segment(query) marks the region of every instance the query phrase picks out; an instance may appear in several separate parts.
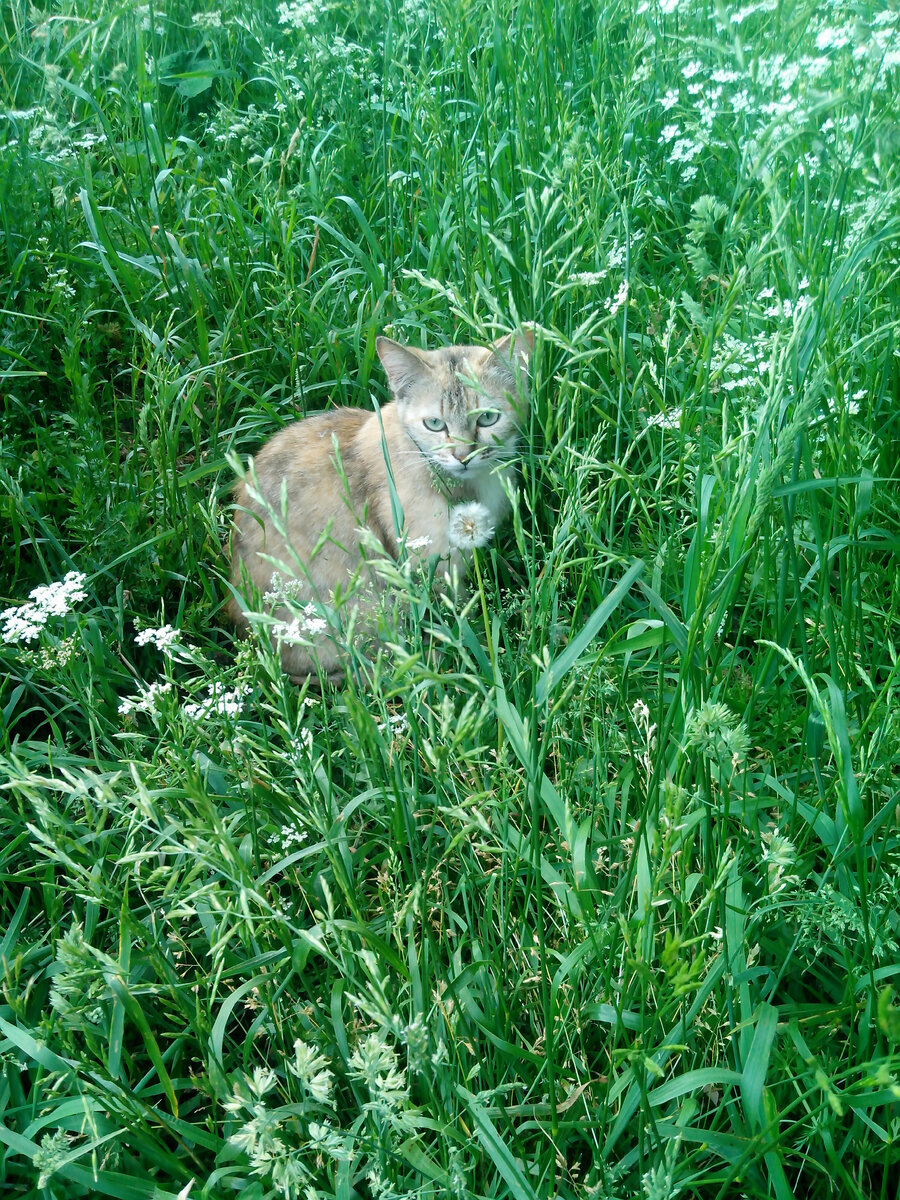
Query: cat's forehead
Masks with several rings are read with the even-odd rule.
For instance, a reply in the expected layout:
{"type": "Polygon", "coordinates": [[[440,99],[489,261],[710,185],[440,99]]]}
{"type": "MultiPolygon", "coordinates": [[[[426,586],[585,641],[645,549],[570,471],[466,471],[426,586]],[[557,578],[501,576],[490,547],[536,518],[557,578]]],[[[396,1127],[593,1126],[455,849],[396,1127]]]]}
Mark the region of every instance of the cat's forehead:
{"type": "Polygon", "coordinates": [[[468,379],[477,378],[491,352],[482,347],[470,346],[454,346],[445,348],[429,351],[430,364],[440,380],[449,385],[458,381],[464,383],[468,379]]]}

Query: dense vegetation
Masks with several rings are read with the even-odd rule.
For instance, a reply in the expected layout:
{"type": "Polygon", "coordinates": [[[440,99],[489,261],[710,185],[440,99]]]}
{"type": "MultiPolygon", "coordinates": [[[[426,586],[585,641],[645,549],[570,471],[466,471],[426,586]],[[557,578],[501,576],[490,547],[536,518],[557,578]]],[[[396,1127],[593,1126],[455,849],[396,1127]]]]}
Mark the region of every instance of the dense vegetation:
{"type": "Polygon", "coordinates": [[[456,1198],[895,1197],[900,1183],[900,962],[898,612],[900,14],[870,2],[664,0],[418,0],[136,5],[127,0],[12,0],[0,11],[0,549],[0,1050],[0,1189],[11,1196],[456,1198]],[[365,406],[387,394],[373,344],[380,331],[420,346],[492,339],[526,322],[537,332],[532,401],[515,519],[477,559],[471,602],[430,605],[424,584],[398,566],[393,582],[403,619],[377,662],[356,657],[345,687],[294,687],[262,638],[237,645],[222,618],[233,471],[284,423],[334,402],[365,406]]]}

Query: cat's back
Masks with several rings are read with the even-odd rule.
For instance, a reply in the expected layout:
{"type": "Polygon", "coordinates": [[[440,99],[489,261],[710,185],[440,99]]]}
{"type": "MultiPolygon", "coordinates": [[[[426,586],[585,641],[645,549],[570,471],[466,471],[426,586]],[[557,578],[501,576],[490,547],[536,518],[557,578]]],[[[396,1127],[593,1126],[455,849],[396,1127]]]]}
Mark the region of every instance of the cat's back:
{"type": "MultiPolygon", "coordinates": [[[[235,486],[234,534],[232,540],[232,582],[240,585],[244,576],[264,592],[273,572],[272,560],[285,562],[288,574],[295,555],[314,565],[312,572],[324,593],[348,573],[346,552],[340,547],[355,542],[358,522],[348,490],[346,470],[355,457],[354,445],[372,414],[360,409],[334,408],[293,423],[274,435],[254,457],[250,474],[235,486]],[[324,531],[330,531],[334,541],[316,551],[324,531]]],[[[233,596],[228,603],[229,616],[240,626],[246,624],[239,604],[233,596]]]]}
{"type": "MultiPolygon", "coordinates": [[[[334,447],[335,440],[342,456],[349,448],[358,433],[373,415],[363,409],[335,408],[305,418],[287,426],[267,442],[253,460],[260,491],[269,505],[278,505],[283,479],[287,482],[288,490],[295,493],[306,486],[316,489],[330,485],[336,477],[334,447]]],[[[241,504],[247,497],[246,485],[242,482],[237,489],[236,497],[241,504]]]]}

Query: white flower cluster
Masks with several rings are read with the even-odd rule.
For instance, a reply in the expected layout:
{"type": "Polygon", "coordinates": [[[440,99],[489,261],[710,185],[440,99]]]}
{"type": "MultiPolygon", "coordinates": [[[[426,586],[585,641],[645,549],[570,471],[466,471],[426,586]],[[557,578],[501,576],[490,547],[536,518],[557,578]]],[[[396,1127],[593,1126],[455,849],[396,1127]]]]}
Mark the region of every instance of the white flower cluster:
{"type": "Polygon", "coordinates": [[[34,641],[39,636],[50,617],[66,615],[76,603],[85,599],[87,594],[84,589],[85,573],[68,572],[62,581],[37,587],[29,593],[29,603],[0,612],[0,640],[12,644],[34,641]]]}
{"type": "Polygon", "coordinates": [[[223,26],[221,12],[217,10],[206,12],[199,12],[192,15],[192,23],[195,27],[205,30],[221,29],[223,26]]]}
{"type": "Polygon", "coordinates": [[[262,596],[263,603],[267,606],[272,606],[289,602],[297,602],[301,600],[305,586],[304,581],[295,577],[285,576],[276,570],[272,575],[269,582],[269,588],[262,596]]]}
{"type": "Polygon", "coordinates": [[[128,716],[139,712],[153,716],[159,712],[159,701],[162,696],[171,693],[173,685],[169,682],[162,683],[155,682],[146,687],[141,689],[137,696],[127,698],[120,703],[118,711],[121,715],[128,716]]]}
{"type": "Polygon", "coordinates": [[[288,645],[307,644],[314,636],[327,632],[328,628],[328,621],[319,615],[314,603],[309,603],[304,607],[299,616],[295,618],[289,623],[282,623],[276,627],[275,632],[278,640],[288,645]]]}
{"type": "Polygon", "coordinates": [[[656,427],[666,429],[679,429],[682,421],[683,411],[681,407],[676,407],[669,410],[653,413],[646,418],[646,423],[648,427],[656,427]]]}
{"type": "Polygon", "coordinates": [[[400,712],[389,715],[386,721],[378,723],[377,727],[379,731],[383,733],[390,732],[392,736],[401,737],[409,732],[409,722],[405,713],[400,712]]]}
{"type": "Polygon", "coordinates": [[[194,720],[203,720],[214,714],[235,717],[243,710],[243,699],[251,689],[246,685],[239,685],[232,690],[228,690],[223,682],[215,682],[209,685],[207,697],[199,702],[185,704],[182,710],[185,716],[194,720]]]}
{"type": "Polygon", "coordinates": [[[307,836],[306,832],[291,825],[285,825],[281,827],[278,839],[282,852],[287,854],[307,841],[307,836]]]}
{"type": "MultiPolygon", "coordinates": [[[[569,277],[569,282],[588,287],[595,286],[608,276],[610,272],[624,266],[630,250],[632,253],[646,235],[644,230],[638,229],[631,232],[630,243],[624,243],[614,239],[606,254],[606,266],[600,270],[576,272],[569,277]]],[[[612,303],[608,301],[607,308],[612,303]]]]}
{"type": "Polygon", "coordinates": [[[606,270],[590,271],[577,272],[570,276],[570,282],[587,287],[595,286],[603,280],[607,274],[606,270]]]}
{"type": "Polygon", "coordinates": [[[164,652],[174,645],[179,643],[181,635],[179,630],[174,629],[171,625],[167,624],[157,629],[148,628],[137,633],[135,637],[136,645],[143,646],[153,643],[158,649],[164,652]]]}
{"type": "Polygon", "coordinates": [[[289,0],[278,4],[278,15],[279,23],[297,28],[306,28],[316,24],[320,9],[315,0],[289,0]]]}
{"type": "Polygon", "coordinates": [[[607,298],[604,305],[612,317],[616,316],[621,307],[624,305],[627,299],[629,289],[627,280],[624,280],[616,293],[615,297],[607,298]]]}
{"type": "Polygon", "coordinates": [[[452,546],[465,551],[486,546],[494,535],[494,523],[489,509],[480,502],[473,501],[458,505],[450,510],[449,525],[449,541],[452,546]]]}

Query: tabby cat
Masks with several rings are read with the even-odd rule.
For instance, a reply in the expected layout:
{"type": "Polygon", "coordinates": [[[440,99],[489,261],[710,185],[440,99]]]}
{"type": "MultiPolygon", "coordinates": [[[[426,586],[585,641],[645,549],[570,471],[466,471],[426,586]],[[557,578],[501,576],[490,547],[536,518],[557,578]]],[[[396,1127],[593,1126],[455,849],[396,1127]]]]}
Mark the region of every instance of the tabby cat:
{"type": "Polygon", "coordinates": [[[235,529],[231,546],[234,593],[227,610],[240,630],[249,623],[238,597],[258,589],[271,616],[286,672],[297,680],[320,669],[332,677],[342,674],[342,656],[334,638],[336,615],[356,606],[356,632],[365,631],[379,585],[372,563],[373,537],[388,556],[397,557],[402,543],[411,557],[441,556],[439,578],[453,582],[466,574],[466,545],[482,544],[507,515],[517,441],[527,395],[526,370],[532,350],[531,331],[506,336],[488,347],[463,345],[423,351],[380,336],[376,347],[394,399],[376,412],[338,407],[299,421],[277,433],[257,455],[247,476],[236,485],[235,529]]]}

